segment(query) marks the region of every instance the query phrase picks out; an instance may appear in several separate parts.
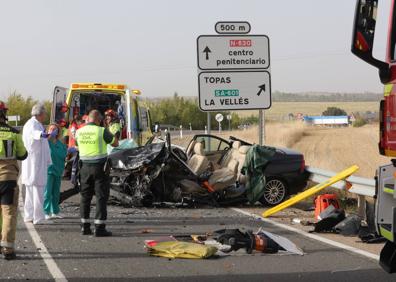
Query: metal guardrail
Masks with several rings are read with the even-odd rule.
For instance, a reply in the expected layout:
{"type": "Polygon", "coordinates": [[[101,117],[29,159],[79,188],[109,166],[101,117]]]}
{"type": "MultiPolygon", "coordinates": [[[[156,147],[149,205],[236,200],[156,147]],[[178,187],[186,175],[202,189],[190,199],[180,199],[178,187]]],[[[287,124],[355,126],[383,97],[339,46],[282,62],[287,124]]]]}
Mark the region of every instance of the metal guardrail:
{"type": "MultiPolygon", "coordinates": [[[[373,179],[354,176],[351,176],[344,181],[340,181],[330,186],[332,187],[343,190],[347,187],[347,185],[346,181],[350,183],[353,186],[349,190],[350,193],[354,193],[358,195],[363,196],[374,197],[375,193],[375,181],[373,177],[373,179]]],[[[336,172],[311,167],[307,167],[307,171],[311,173],[310,180],[316,183],[321,183],[327,180],[331,177],[337,174],[336,172]]]]}

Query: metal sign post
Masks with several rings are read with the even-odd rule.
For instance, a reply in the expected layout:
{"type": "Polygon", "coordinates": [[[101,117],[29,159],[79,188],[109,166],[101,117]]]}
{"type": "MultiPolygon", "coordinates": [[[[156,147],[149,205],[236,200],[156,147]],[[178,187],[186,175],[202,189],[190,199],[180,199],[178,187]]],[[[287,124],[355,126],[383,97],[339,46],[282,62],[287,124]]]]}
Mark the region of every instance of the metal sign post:
{"type": "Polygon", "coordinates": [[[230,114],[229,113],[226,117],[228,121],[228,129],[230,132],[231,128],[231,123],[232,115],[230,114]]]}
{"type": "Polygon", "coordinates": [[[184,126],[180,125],[180,139],[184,138],[183,137],[183,127],[184,126]]]}
{"type": "Polygon", "coordinates": [[[262,130],[263,145],[264,145],[266,141],[266,137],[265,124],[265,110],[262,110],[263,125],[262,130]]]}
{"type": "Polygon", "coordinates": [[[224,118],[222,114],[221,115],[220,113],[216,115],[215,118],[219,125],[218,128],[218,132],[221,133],[221,122],[222,122],[224,118]]]}
{"type": "Polygon", "coordinates": [[[208,135],[212,134],[211,133],[211,117],[210,112],[207,112],[207,130],[206,130],[208,135]]]}
{"type": "Polygon", "coordinates": [[[261,146],[265,144],[265,119],[264,110],[259,110],[259,145],[261,146]]]}

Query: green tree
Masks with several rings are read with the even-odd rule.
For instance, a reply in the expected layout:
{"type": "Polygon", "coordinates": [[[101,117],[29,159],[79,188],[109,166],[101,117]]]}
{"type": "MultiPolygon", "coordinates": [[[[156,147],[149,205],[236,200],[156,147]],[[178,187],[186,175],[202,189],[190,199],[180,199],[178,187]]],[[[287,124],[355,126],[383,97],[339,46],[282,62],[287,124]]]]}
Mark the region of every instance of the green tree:
{"type": "Polygon", "coordinates": [[[50,121],[51,110],[53,103],[51,101],[44,101],[44,106],[46,110],[47,114],[47,117],[45,122],[43,123],[48,124],[50,123],[50,121]]]}
{"type": "Polygon", "coordinates": [[[346,116],[347,114],[344,110],[337,107],[329,107],[321,114],[324,116],[346,116]]]}
{"type": "Polygon", "coordinates": [[[352,126],[355,127],[361,127],[365,125],[366,123],[367,125],[367,121],[361,117],[357,117],[355,121],[353,122],[352,126]]]}
{"type": "MultiPolygon", "coordinates": [[[[31,116],[31,110],[34,104],[38,103],[38,100],[32,98],[31,96],[25,97],[21,94],[15,91],[7,97],[6,103],[8,108],[8,115],[12,116],[13,115],[20,115],[20,120],[19,124],[23,125],[31,116]]],[[[45,124],[49,123],[49,117],[51,110],[52,103],[49,101],[44,101],[44,105],[47,111],[48,115],[45,124]]]]}
{"type": "Polygon", "coordinates": [[[257,124],[259,123],[259,119],[258,115],[251,115],[247,117],[241,118],[241,122],[239,123],[244,124],[257,124]]]}
{"type": "MultiPolygon", "coordinates": [[[[172,98],[168,98],[155,101],[146,100],[146,105],[150,110],[151,115],[153,122],[158,122],[161,124],[166,124],[173,125],[177,127],[181,125],[185,128],[189,128],[190,124],[194,130],[198,129],[203,130],[207,122],[207,113],[200,110],[198,106],[198,100],[181,97],[176,93],[175,93],[172,98]]],[[[232,127],[236,129],[239,124],[239,117],[236,113],[232,113],[232,127]]],[[[215,119],[215,113],[211,113],[211,129],[218,129],[218,123],[215,119]]],[[[224,129],[228,128],[228,123],[225,117],[222,124],[224,129]]],[[[220,112],[224,117],[230,112],[220,112]]]]}
{"type": "Polygon", "coordinates": [[[23,95],[18,93],[15,91],[9,95],[6,103],[9,109],[8,114],[9,115],[19,115],[21,120],[20,119],[20,124],[24,124],[31,116],[31,110],[33,106],[33,105],[38,102],[30,96],[26,98],[22,96],[23,95]]]}

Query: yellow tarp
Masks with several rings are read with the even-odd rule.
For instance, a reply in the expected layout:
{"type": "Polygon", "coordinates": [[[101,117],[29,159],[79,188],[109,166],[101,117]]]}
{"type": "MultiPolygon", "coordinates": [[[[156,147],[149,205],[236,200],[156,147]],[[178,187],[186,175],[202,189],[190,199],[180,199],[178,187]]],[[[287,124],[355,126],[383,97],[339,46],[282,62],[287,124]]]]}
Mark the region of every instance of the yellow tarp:
{"type": "Polygon", "coordinates": [[[197,259],[203,259],[208,258],[212,256],[217,252],[217,248],[210,246],[203,245],[195,243],[184,242],[174,241],[170,241],[168,242],[159,242],[153,246],[146,245],[149,251],[150,255],[169,258],[175,259],[173,258],[197,259]]]}

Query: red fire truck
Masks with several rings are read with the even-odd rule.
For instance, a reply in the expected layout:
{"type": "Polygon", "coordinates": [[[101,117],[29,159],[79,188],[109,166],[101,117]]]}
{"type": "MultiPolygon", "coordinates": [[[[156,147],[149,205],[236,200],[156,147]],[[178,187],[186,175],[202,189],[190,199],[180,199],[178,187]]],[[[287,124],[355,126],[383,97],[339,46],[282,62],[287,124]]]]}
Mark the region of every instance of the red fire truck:
{"type": "MultiPolygon", "coordinates": [[[[373,51],[378,8],[386,7],[383,0],[380,1],[382,6],[378,6],[378,0],[357,0],[353,32],[352,47],[352,53],[379,70],[379,76],[381,81],[384,85],[384,97],[380,104],[380,130],[379,153],[389,157],[396,157],[396,46],[396,11],[395,0],[391,0],[389,19],[387,46],[385,60],[381,61],[373,56],[373,51]]],[[[377,232],[388,240],[380,253],[380,264],[388,273],[396,272],[396,191],[395,187],[396,179],[396,159],[391,159],[391,164],[381,166],[377,169],[376,176],[376,202],[375,219],[377,232]]]]}

